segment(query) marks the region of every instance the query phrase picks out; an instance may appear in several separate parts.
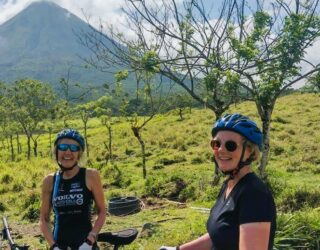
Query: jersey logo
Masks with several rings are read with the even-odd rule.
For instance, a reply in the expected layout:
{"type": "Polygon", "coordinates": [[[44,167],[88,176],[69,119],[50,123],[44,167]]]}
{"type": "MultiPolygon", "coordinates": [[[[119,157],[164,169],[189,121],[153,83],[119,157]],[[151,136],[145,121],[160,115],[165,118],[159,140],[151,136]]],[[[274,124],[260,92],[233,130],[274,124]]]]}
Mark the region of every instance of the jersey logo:
{"type": "Polygon", "coordinates": [[[80,187],[80,182],[75,182],[77,183],[72,183],[71,185],[71,189],[76,189],[80,187]]]}
{"type": "Polygon", "coordinates": [[[72,206],[78,206],[83,204],[83,194],[67,194],[65,195],[61,195],[53,198],[53,203],[55,207],[72,206]]]}

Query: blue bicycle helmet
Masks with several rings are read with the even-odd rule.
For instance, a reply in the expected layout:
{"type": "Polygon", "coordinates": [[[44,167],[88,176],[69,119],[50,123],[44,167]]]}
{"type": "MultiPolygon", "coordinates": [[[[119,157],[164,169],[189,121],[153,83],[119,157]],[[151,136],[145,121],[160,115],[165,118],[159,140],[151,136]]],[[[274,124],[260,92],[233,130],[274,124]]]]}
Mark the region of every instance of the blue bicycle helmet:
{"type": "Polygon", "coordinates": [[[54,142],[54,145],[56,145],[59,140],[65,138],[73,139],[73,140],[77,141],[82,149],[83,151],[85,148],[85,141],[83,137],[78,131],[74,129],[68,128],[69,129],[65,129],[58,133],[54,142]]]}
{"type": "Polygon", "coordinates": [[[262,150],[263,140],[263,135],[261,131],[258,127],[256,123],[246,116],[237,113],[235,114],[226,114],[215,123],[212,130],[212,136],[214,137],[217,133],[219,131],[223,130],[227,130],[235,132],[240,134],[248,140],[255,144],[259,147],[260,151],[262,150]]]}

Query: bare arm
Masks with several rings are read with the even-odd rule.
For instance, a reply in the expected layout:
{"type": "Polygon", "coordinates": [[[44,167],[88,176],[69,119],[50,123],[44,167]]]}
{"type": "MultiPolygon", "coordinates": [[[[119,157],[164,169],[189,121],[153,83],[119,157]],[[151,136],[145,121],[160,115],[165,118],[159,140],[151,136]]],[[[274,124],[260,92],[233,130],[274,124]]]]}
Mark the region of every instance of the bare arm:
{"type": "Polygon", "coordinates": [[[200,250],[211,250],[212,248],[212,241],[208,233],[199,238],[190,242],[184,244],[179,247],[180,249],[181,250],[191,250],[195,249],[200,250]]]}
{"type": "MultiPolygon", "coordinates": [[[[93,193],[95,204],[97,208],[97,218],[91,231],[92,232],[96,234],[98,234],[100,231],[105,221],[106,216],[106,212],[104,196],[100,176],[98,171],[94,169],[87,169],[87,176],[86,174],[87,181],[87,185],[89,189],[93,193]]],[[[92,235],[88,234],[88,239],[92,242],[96,241],[95,240],[92,235]]]]}
{"type": "Polygon", "coordinates": [[[260,222],[256,223],[248,223],[240,225],[240,232],[239,249],[242,250],[267,250],[268,248],[271,223],[269,222],[260,222]]]}
{"type": "Polygon", "coordinates": [[[51,197],[51,194],[53,186],[53,175],[48,175],[48,176],[44,178],[42,185],[41,207],[40,210],[40,220],[39,222],[41,231],[43,235],[51,247],[55,242],[53,238],[53,236],[50,223],[51,201],[50,202],[51,197]]]}

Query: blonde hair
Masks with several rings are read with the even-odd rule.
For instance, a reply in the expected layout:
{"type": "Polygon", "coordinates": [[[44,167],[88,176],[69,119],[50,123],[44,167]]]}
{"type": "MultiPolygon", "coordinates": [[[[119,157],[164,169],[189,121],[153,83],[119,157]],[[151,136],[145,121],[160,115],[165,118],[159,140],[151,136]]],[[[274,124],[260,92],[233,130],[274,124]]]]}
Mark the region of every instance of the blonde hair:
{"type": "Polygon", "coordinates": [[[261,153],[259,148],[258,145],[255,144],[250,141],[247,141],[247,148],[248,146],[251,150],[252,160],[254,161],[258,161],[260,158],[260,153],[261,153]]]}

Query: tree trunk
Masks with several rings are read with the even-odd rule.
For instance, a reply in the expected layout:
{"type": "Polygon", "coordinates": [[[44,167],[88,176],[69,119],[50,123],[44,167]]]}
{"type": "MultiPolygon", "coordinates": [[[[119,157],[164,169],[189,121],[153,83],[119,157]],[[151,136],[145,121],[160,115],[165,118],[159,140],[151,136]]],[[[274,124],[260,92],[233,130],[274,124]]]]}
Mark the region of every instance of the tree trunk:
{"type": "Polygon", "coordinates": [[[181,122],[183,119],[183,109],[181,108],[179,108],[179,115],[181,122]]]}
{"type": "Polygon", "coordinates": [[[84,133],[86,148],[87,158],[89,158],[89,147],[87,137],[87,122],[84,122],[84,133]]]}
{"type": "MultiPolygon", "coordinates": [[[[220,180],[220,178],[218,166],[217,167],[215,163],[214,166],[214,173],[212,183],[213,186],[219,185],[218,184],[220,180]]],[[[215,115],[216,117],[215,121],[216,121],[221,118],[222,115],[224,111],[223,109],[217,109],[219,110],[214,110],[215,115]]]]}
{"type": "Polygon", "coordinates": [[[215,186],[219,184],[220,179],[219,170],[217,166],[216,165],[215,163],[214,165],[215,169],[212,182],[212,186],[215,186]]]}
{"type": "Polygon", "coordinates": [[[19,139],[19,135],[17,132],[16,136],[17,146],[17,153],[20,154],[21,154],[22,150],[21,144],[19,139]]]}
{"type": "Polygon", "coordinates": [[[7,143],[6,147],[9,152],[10,150],[10,144],[9,139],[10,138],[6,137],[6,143],[7,143]]]}
{"type": "Polygon", "coordinates": [[[27,159],[30,160],[31,152],[31,142],[30,137],[31,136],[27,135],[27,159]]]}
{"type": "Polygon", "coordinates": [[[15,157],[13,143],[13,137],[14,136],[10,135],[10,141],[11,155],[11,160],[14,161],[15,157]]]}
{"type": "Polygon", "coordinates": [[[33,150],[34,152],[34,156],[37,157],[37,142],[35,139],[34,144],[33,150]]]}
{"type": "Polygon", "coordinates": [[[145,148],[145,144],[141,137],[139,131],[140,133],[139,128],[133,127],[132,128],[133,132],[135,136],[138,140],[141,146],[142,165],[143,171],[143,178],[146,179],[147,174],[146,169],[146,165],[145,148]]]}
{"type": "Polygon", "coordinates": [[[110,126],[107,127],[108,131],[109,143],[108,148],[109,152],[109,156],[111,164],[113,164],[113,160],[112,149],[112,127],[110,126]]]}
{"type": "Polygon", "coordinates": [[[270,131],[271,117],[273,109],[273,105],[272,107],[268,106],[270,107],[259,109],[263,112],[260,113],[260,117],[262,122],[263,142],[263,146],[262,155],[259,167],[259,175],[263,178],[267,177],[266,176],[265,170],[268,162],[268,158],[270,149],[270,141],[269,139],[270,131]]]}
{"type": "Polygon", "coordinates": [[[50,156],[52,159],[53,154],[52,156],[51,144],[52,146],[52,133],[50,129],[49,131],[49,146],[50,156]]]}

